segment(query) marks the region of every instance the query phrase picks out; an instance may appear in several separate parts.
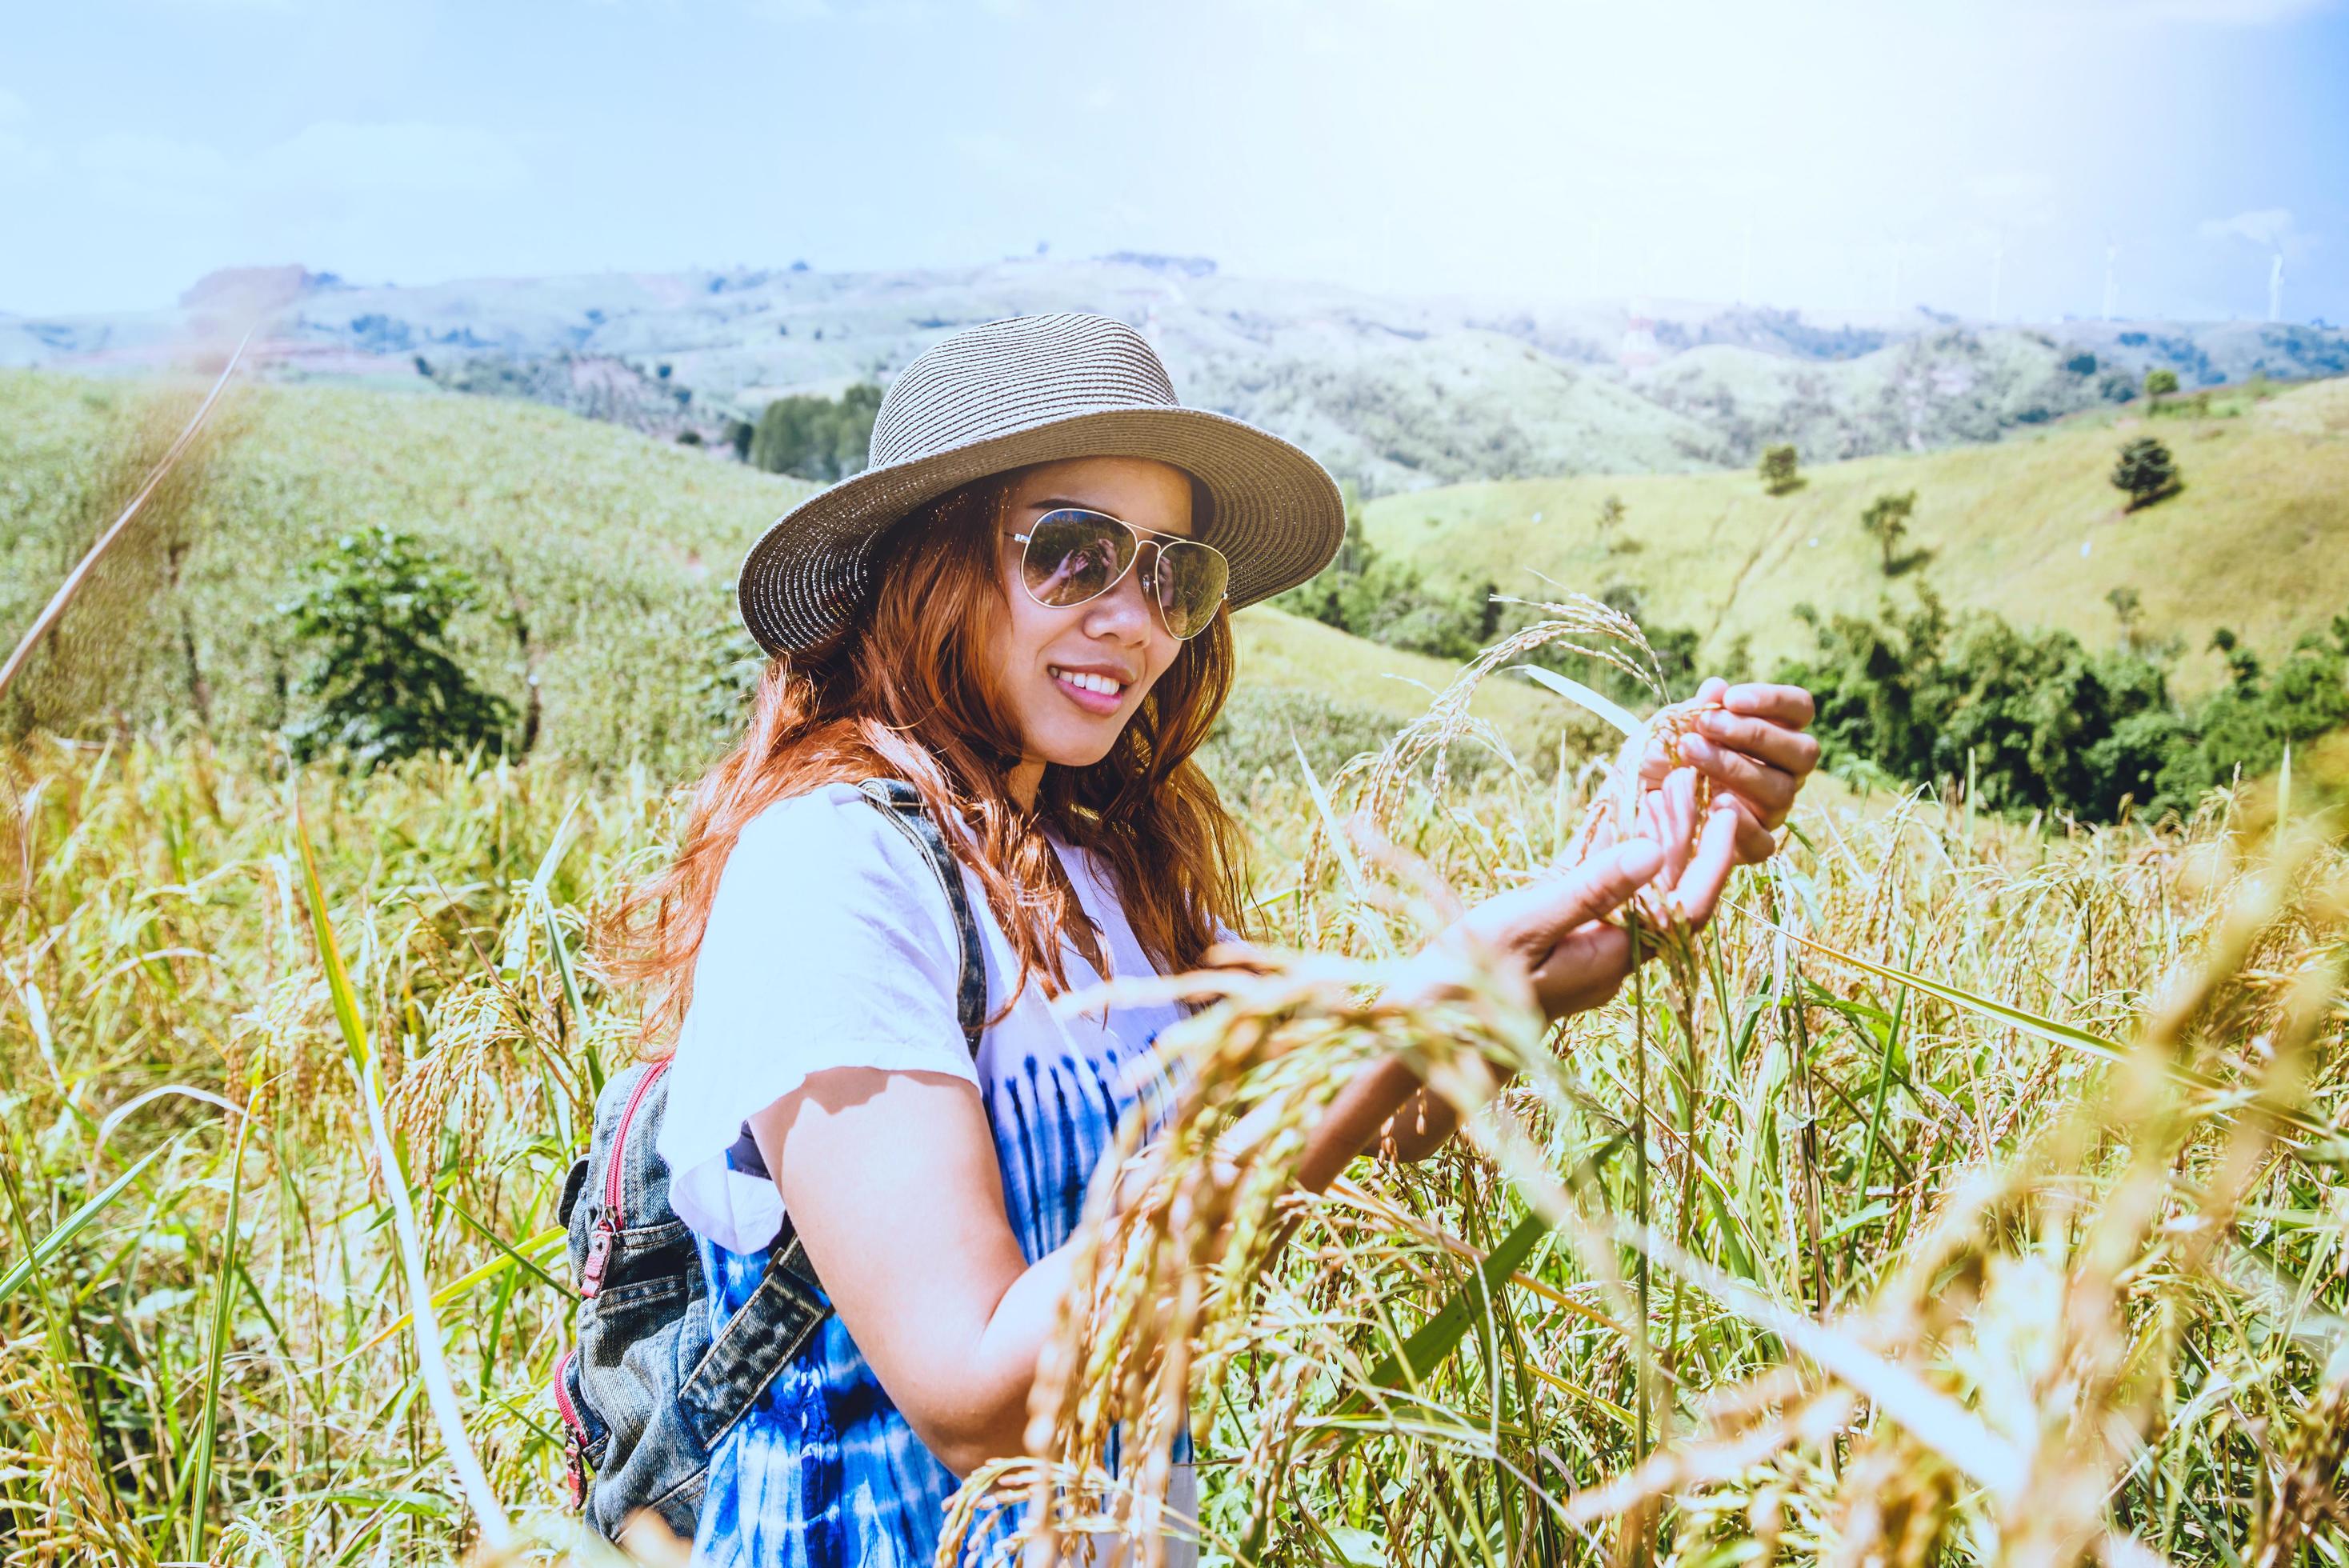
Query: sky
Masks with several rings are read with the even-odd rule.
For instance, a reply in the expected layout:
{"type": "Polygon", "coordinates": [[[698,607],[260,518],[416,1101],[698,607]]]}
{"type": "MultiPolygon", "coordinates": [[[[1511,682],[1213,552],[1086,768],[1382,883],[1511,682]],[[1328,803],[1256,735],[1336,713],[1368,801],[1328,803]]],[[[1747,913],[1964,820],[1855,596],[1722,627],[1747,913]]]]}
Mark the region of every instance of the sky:
{"type": "Polygon", "coordinates": [[[1227,272],[1539,303],[1623,296],[1742,301],[1826,313],[1922,305],[1979,318],[2266,318],[2279,257],[2282,320],[2349,320],[2349,0],[1904,0],[1772,5],[1765,0],[7,0],[0,37],[0,313],[59,314],[161,306],[213,267],[295,262],[363,283],[734,265],[870,270],[1136,250],[1211,256],[1227,272]]]}

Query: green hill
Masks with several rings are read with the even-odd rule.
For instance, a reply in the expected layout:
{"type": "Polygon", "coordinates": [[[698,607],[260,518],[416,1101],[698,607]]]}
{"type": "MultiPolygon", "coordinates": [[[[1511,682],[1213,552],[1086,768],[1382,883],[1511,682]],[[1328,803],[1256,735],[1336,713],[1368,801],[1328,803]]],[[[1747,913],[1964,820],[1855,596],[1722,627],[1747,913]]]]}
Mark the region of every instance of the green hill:
{"type": "MultiPolygon", "coordinates": [[[[379,523],[419,536],[471,569],[483,598],[458,628],[469,669],[523,712],[537,703],[541,746],[612,765],[636,760],[672,772],[690,766],[723,735],[748,640],[733,628],[731,571],[752,537],[812,487],[531,403],[439,394],[264,386],[242,392],[215,422],[224,437],[210,459],[187,465],[194,487],[161,494],[15,692],[16,717],[64,727],[205,719],[222,737],[266,735],[298,709],[304,650],[291,645],[277,607],[297,589],[303,565],[339,535],[379,523]]],[[[0,629],[11,645],[130,490],[200,388],[0,371],[0,629]]],[[[1415,717],[1454,668],[1259,608],[1237,618],[1242,679],[1219,749],[1233,769],[1287,765],[1292,728],[1325,766],[1415,717]]],[[[1495,691],[1484,707],[1526,750],[1555,732],[1557,707],[1526,688],[1495,691]]]]}
{"type": "Polygon", "coordinates": [[[1754,474],[1633,475],[1464,485],[1377,500],[1365,510],[1370,540],[1441,577],[1537,598],[1546,591],[1535,573],[1585,593],[1634,589],[1651,623],[1696,629],[1708,659],[1724,660],[1747,638],[1756,665],[1806,645],[1807,633],[1791,614],[1798,603],[1868,614],[1884,595],[1923,583],[1955,606],[1988,608],[2020,624],[2068,628],[2095,646],[2115,642],[2120,628],[2106,595],[2125,587],[2141,595],[2145,636],[2181,639],[2180,685],[2191,692],[2219,680],[2222,666],[2202,652],[2214,628],[2233,627],[2256,648],[2277,650],[2349,609],[2349,380],[2326,380],[2261,397],[2245,392],[2211,403],[2205,417],[2095,413],[1999,443],[1806,468],[1806,483],[1787,497],[1768,496],[1754,474]],[[2120,444],[2149,433],[2171,447],[2186,481],[2184,491],[2131,514],[2107,480],[2120,444]],[[1931,552],[1920,567],[1890,580],[1858,517],[1877,494],[1912,490],[1919,495],[1908,549],[1931,552]],[[1598,520],[1609,495],[1625,509],[1611,547],[1598,520]]]}

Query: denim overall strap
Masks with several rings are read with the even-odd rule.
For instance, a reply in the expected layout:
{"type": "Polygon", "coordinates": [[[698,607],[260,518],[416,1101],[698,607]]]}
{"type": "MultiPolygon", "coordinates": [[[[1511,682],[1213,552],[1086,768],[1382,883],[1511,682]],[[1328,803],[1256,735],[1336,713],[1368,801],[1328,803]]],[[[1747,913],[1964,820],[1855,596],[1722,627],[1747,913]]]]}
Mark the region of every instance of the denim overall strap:
{"type": "MultiPolygon", "coordinates": [[[[760,1285],[719,1331],[679,1390],[678,1400],[706,1453],[747,1412],[780,1371],[801,1351],[832,1309],[787,1214],[760,1285]]],[[[958,944],[957,1017],[975,1058],[985,1026],[987,984],[982,941],[958,863],[915,787],[900,779],[874,779],[856,786],[922,852],[943,888],[955,920],[958,944]]]]}

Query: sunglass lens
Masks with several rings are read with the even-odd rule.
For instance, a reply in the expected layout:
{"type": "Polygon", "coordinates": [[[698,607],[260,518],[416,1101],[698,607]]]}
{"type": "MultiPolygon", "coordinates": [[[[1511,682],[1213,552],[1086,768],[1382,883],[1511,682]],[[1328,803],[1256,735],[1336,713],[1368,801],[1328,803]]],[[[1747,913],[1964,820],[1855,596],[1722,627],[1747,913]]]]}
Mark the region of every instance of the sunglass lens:
{"type": "Polygon", "coordinates": [[[1163,541],[1155,573],[1157,594],[1167,628],[1176,638],[1186,639],[1205,629],[1226,595],[1228,583],[1228,562],[1219,551],[1194,542],[1163,541]]]}
{"type": "Polygon", "coordinates": [[[1064,511],[1047,514],[1031,526],[1022,562],[1026,588],[1040,603],[1055,608],[1076,605],[1098,596],[1117,581],[1130,564],[1137,546],[1133,534],[1113,520],[1087,512],[1064,511]]]}

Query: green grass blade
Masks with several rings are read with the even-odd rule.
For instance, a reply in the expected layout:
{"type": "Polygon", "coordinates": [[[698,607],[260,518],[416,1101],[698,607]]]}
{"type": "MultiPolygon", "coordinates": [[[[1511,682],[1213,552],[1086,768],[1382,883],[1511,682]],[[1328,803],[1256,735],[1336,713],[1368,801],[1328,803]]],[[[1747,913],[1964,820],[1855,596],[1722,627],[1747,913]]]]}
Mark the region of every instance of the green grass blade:
{"type": "Polygon", "coordinates": [[[295,798],[296,834],[314,939],[327,980],[333,1010],[355,1069],[363,1071],[369,1062],[369,1047],[356,993],[332,930],[314,853],[297,789],[295,798]]]}
{"type": "Polygon", "coordinates": [[[195,1447],[193,1483],[187,1502],[186,1532],[191,1561],[206,1562],[204,1542],[210,1503],[225,1346],[233,1326],[233,1304],[235,1296],[242,1165],[251,1125],[250,1117],[241,1118],[232,1157],[225,1232],[214,1296],[204,1371],[204,1395],[199,1416],[195,1447]]]}
{"type": "Polygon", "coordinates": [[[585,1007],[572,962],[552,904],[542,898],[541,908],[550,953],[558,975],[569,1018],[575,1033],[574,1043],[582,1053],[589,1077],[591,1094],[600,1095],[606,1078],[587,1026],[585,1007]]]}
{"type": "MultiPolygon", "coordinates": [[[[1368,1382],[1372,1387],[1393,1388],[1415,1385],[1452,1353],[1472,1326],[1485,1317],[1483,1303],[1514,1274],[1550,1229],[1547,1220],[1531,1212],[1519,1221],[1442,1306],[1405,1341],[1399,1354],[1386,1357],[1371,1369],[1368,1382]]],[[[1371,1407],[1371,1395],[1359,1389],[1340,1403],[1333,1417],[1360,1416],[1371,1407]]]]}
{"type": "Polygon", "coordinates": [[[31,1279],[36,1272],[50,1261],[120,1196],[167,1150],[159,1148],[140,1160],[68,1216],[0,1276],[0,1304],[4,1304],[31,1279]]]}

